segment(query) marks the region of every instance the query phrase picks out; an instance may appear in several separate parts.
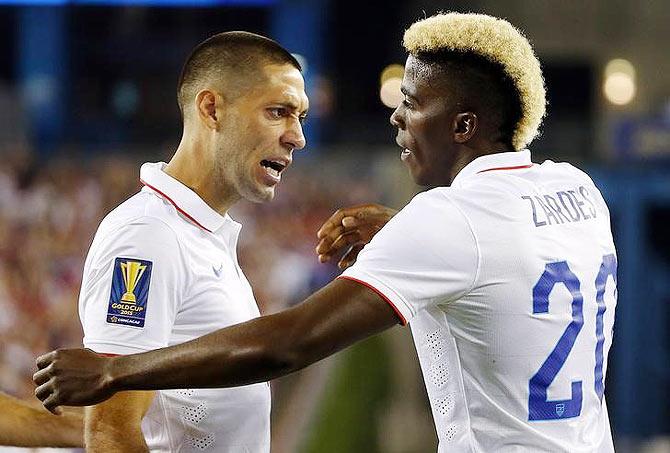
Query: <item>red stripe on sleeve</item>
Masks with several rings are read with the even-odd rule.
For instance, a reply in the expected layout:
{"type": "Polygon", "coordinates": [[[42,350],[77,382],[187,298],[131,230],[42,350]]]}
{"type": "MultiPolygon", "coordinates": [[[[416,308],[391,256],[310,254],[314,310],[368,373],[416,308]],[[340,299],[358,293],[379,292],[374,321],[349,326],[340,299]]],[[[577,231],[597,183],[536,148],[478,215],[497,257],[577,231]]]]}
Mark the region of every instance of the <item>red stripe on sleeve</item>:
{"type": "Polygon", "coordinates": [[[403,326],[407,325],[407,321],[403,315],[393,302],[385,295],[379,290],[370,284],[364,281],[348,276],[339,276],[338,279],[345,279],[353,281],[363,285],[372,290],[391,306],[394,311],[399,318],[403,326]]]}

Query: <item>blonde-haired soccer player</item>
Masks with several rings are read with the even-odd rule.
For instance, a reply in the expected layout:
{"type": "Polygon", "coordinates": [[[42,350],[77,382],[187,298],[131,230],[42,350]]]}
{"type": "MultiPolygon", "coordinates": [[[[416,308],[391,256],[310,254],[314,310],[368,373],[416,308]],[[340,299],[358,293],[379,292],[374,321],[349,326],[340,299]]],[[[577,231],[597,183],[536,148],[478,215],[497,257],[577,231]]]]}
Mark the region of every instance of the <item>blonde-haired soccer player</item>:
{"type": "Polygon", "coordinates": [[[449,13],[421,20],[408,29],[403,42],[409,52],[402,87],[405,99],[391,116],[403,160],[417,183],[435,188],[419,194],[377,232],[393,213],[375,205],[338,210],[319,232],[318,252],[325,261],[346,246],[367,243],[354,263],[342,276],[291,310],[225,329],[177,347],[110,360],[82,350],[56,351],[38,359],[37,394],[51,410],[59,404],[88,404],[121,390],[190,386],[229,386],[260,381],[299,369],[354,342],[399,323],[411,325],[438,434],[440,452],[613,452],[603,386],[616,302],[616,259],[607,206],[588,175],[566,163],[533,163],[526,146],[536,134],[545,110],[544,86],[539,64],[526,38],[506,21],[483,15],[449,13]]]}

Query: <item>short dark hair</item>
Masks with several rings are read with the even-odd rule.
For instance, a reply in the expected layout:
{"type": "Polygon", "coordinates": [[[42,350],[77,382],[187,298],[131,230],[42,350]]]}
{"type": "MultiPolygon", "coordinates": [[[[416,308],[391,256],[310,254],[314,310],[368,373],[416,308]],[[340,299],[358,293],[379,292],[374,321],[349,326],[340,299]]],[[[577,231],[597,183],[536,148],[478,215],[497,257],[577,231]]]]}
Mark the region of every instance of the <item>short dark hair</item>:
{"type": "Polygon", "coordinates": [[[177,96],[179,107],[183,117],[186,104],[195,97],[200,82],[209,78],[214,75],[229,85],[236,85],[226,87],[239,92],[241,88],[248,86],[249,82],[257,81],[262,67],[267,64],[289,64],[301,71],[301,65],[294,56],[275,41],[260,35],[243,31],[231,31],[217,34],[212,36],[196,46],[188,57],[183,67],[178,83],[177,96]]]}
{"type": "Polygon", "coordinates": [[[418,52],[415,57],[423,62],[433,65],[437,65],[443,70],[449,79],[447,83],[458,88],[464,95],[465,108],[474,108],[474,104],[485,110],[487,115],[498,125],[500,136],[497,140],[513,148],[512,144],[515,131],[523,113],[520,94],[514,82],[507,74],[502,65],[473,52],[449,50],[445,49],[431,52],[418,52]]]}

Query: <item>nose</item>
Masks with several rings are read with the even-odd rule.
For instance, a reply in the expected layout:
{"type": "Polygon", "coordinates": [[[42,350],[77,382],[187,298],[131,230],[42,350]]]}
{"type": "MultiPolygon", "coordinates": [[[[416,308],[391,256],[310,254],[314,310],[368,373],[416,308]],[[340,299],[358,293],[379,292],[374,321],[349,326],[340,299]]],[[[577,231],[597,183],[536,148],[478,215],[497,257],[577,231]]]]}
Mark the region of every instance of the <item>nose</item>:
{"type": "Polygon", "coordinates": [[[289,147],[293,150],[299,150],[304,148],[306,144],[306,140],[303,131],[302,125],[300,121],[296,119],[296,120],[291,122],[291,124],[284,133],[281,138],[282,143],[285,147],[289,147]]]}
{"type": "Polygon", "coordinates": [[[402,109],[404,104],[400,103],[390,116],[390,123],[395,127],[399,129],[404,129],[405,124],[402,116],[401,109],[402,109]]]}

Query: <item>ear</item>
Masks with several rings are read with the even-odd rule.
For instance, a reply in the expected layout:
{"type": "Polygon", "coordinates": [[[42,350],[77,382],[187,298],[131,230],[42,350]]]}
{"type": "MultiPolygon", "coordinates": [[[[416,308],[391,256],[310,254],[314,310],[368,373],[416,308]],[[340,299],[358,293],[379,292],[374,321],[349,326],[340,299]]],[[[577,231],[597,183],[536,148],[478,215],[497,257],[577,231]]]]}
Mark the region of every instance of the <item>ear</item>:
{"type": "Polygon", "coordinates": [[[466,143],[473,137],[478,127],[478,117],[472,112],[465,112],[463,113],[459,113],[455,116],[453,125],[454,129],[454,139],[456,143],[466,143]]]}
{"type": "Polygon", "coordinates": [[[221,103],[222,99],[214,92],[210,90],[203,90],[198,92],[195,99],[197,113],[200,120],[210,129],[218,129],[219,125],[217,114],[217,102],[221,103]]]}

